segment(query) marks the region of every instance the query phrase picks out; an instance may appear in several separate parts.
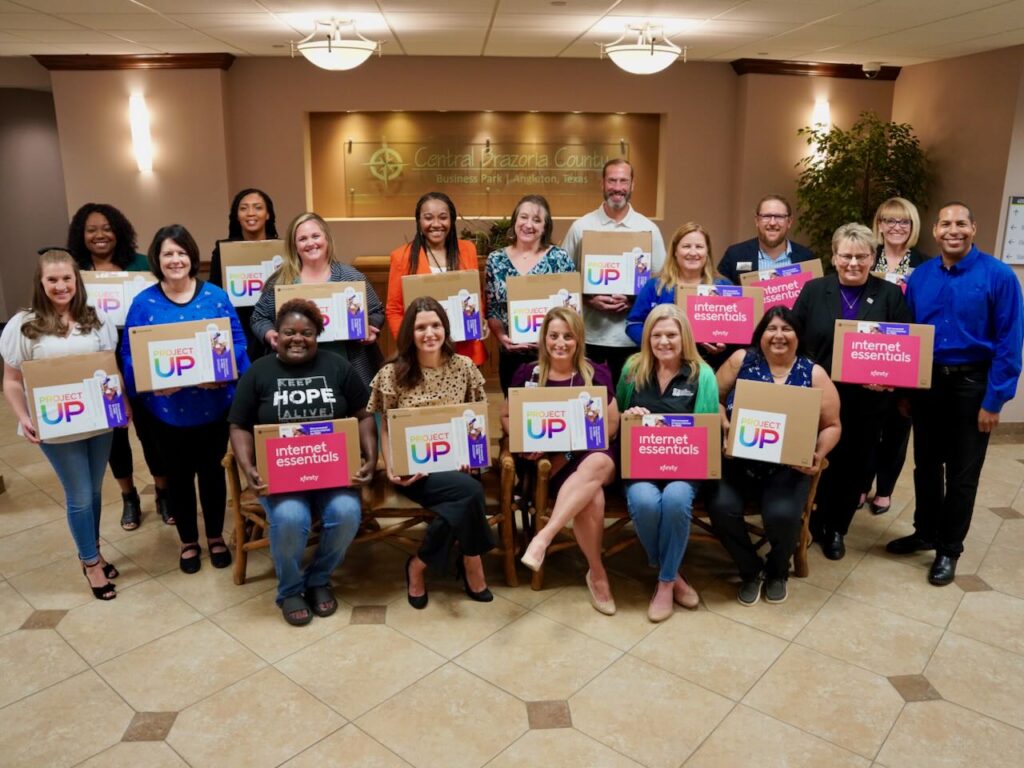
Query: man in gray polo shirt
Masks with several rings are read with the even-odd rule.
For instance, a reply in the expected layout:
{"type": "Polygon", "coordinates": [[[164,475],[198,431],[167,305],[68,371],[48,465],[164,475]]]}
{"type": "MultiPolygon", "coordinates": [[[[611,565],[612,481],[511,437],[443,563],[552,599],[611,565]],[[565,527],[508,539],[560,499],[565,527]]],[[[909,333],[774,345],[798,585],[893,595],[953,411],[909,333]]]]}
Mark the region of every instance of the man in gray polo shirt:
{"type": "MultiPolygon", "coordinates": [[[[604,201],[601,207],[574,221],[561,246],[574,260],[578,269],[582,270],[581,244],[584,231],[617,230],[650,231],[652,235],[651,275],[659,273],[665,263],[665,247],[662,235],[657,225],[631,207],[630,200],[634,187],[633,168],[627,160],[619,158],[605,162],[602,174],[602,189],[604,201]]],[[[625,320],[634,297],[618,294],[587,296],[584,311],[587,357],[593,361],[607,363],[614,379],[617,383],[624,361],[638,349],[625,333],[625,320]]]]}

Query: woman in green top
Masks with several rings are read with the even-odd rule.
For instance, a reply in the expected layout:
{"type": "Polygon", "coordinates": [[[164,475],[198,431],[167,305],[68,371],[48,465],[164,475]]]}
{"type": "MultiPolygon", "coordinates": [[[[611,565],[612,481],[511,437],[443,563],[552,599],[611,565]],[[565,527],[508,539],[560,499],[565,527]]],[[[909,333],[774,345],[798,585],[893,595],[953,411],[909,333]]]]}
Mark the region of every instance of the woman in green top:
{"type": "MultiPolygon", "coordinates": [[[[78,264],[80,271],[130,271],[149,272],[149,266],[146,256],[136,252],[136,233],[128,219],[116,207],[101,203],[85,203],[74,215],[69,226],[67,248],[78,264]]],[[[133,476],[133,459],[127,428],[115,429],[109,462],[110,468],[121,489],[123,504],[121,527],[126,530],[137,529],[141,522],[141,505],[133,476]]],[[[165,472],[149,430],[144,408],[133,409],[133,420],[156,490],[156,508],[164,522],[169,525],[175,524],[165,495],[166,481],[165,472]]]]}

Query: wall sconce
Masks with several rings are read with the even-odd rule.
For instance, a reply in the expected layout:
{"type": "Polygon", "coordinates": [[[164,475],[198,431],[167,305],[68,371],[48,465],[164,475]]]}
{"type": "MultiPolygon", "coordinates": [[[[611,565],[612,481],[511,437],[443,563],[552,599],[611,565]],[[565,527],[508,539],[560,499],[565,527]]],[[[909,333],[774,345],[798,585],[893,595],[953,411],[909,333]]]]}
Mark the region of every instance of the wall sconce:
{"type": "Polygon", "coordinates": [[[137,93],[130,96],[129,103],[129,114],[134,154],[140,173],[151,173],[153,169],[153,147],[150,129],[150,119],[144,96],[137,93]]]}
{"type": "Polygon", "coordinates": [[[662,71],[678,59],[681,53],[686,64],[686,48],[681,48],[666,38],[660,26],[652,26],[649,22],[637,25],[627,25],[623,35],[610,44],[601,44],[601,57],[606,55],[622,70],[635,74],[651,74],[662,71]],[[636,42],[624,42],[631,33],[636,33],[636,42]]]}
{"type": "Polygon", "coordinates": [[[317,20],[312,33],[301,41],[292,44],[292,56],[298,51],[309,61],[320,68],[337,71],[354,69],[363,63],[375,52],[380,57],[382,43],[371,41],[360,35],[356,29],[355,22],[349,19],[332,19],[326,20],[317,20]],[[322,25],[329,30],[323,39],[313,40],[322,25]],[[342,39],[342,30],[351,28],[353,39],[342,39]]]}
{"type": "Polygon", "coordinates": [[[816,100],[812,114],[811,122],[812,126],[825,132],[831,131],[831,124],[830,105],[827,99],[820,98],[816,100]]]}

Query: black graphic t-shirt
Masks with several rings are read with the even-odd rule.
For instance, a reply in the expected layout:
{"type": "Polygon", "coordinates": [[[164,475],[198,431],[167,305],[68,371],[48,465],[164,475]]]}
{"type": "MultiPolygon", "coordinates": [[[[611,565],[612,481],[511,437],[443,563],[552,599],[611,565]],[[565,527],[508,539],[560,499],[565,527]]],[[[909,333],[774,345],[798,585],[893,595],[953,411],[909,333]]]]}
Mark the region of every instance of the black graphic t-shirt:
{"type": "Polygon", "coordinates": [[[254,425],[346,418],[365,407],[369,397],[369,391],[349,362],[336,354],[325,350],[320,350],[312,360],[301,365],[284,365],[276,355],[265,356],[256,361],[239,381],[228,418],[229,422],[251,431],[254,425]]]}

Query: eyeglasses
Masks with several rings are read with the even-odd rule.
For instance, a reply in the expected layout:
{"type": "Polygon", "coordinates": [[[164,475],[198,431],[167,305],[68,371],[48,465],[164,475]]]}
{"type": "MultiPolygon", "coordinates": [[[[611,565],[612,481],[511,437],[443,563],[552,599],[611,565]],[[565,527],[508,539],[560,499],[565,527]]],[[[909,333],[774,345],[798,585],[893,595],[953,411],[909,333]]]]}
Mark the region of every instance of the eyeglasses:
{"type": "Polygon", "coordinates": [[[881,218],[881,222],[886,226],[892,228],[906,228],[910,227],[912,223],[910,219],[881,218]]]}
{"type": "Polygon", "coordinates": [[[791,217],[789,214],[762,214],[758,213],[760,214],[756,214],[757,218],[762,221],[783,221],[791,217]]]}
{"type": "Polygon", "coordinates": [[[849,254],[837,253],[835,256],[836,260],[842,263],[847,264],[858,262],[868,263],[874,259],[874,254],[849,254]]]}

